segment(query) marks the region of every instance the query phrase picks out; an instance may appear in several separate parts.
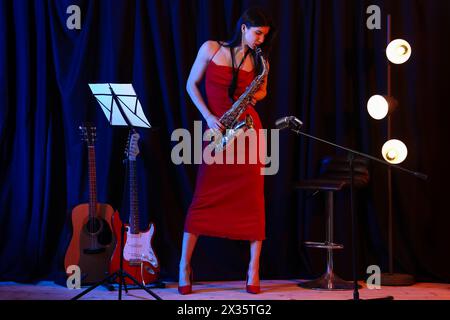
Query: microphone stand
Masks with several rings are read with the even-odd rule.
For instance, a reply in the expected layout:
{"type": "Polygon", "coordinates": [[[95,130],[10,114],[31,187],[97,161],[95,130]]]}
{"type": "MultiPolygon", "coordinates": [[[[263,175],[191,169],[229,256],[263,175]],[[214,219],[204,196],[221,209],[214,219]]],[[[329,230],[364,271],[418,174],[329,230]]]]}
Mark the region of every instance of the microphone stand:
{"type": "MultiPolygon", "coordinates": [[[[298,125],[290,123],[288,127],[297,134],[332,146],[339,149],[347,151],[350,171],[350,198],[351,206],[352,228],[352,257],[353,279],[354,290],[353,293],[353,300],[360,300],[357,281],[357,259],[358,255],[356,243],[357,221],[354,206],[354,185],[353,162],[355,155],[356,155],[375,161],[396,169],[400,170],[424,180],[428,178],[425,174],[404,168],[398,165],[392,164],[383,160],[358,151],[342,146],[320,138],[308,134],[301,131],[300,130],[301,125],[298,125]],[[295,128],[291,127],[295,125],[295,128]]],[[[393,295],[381,298],[376,299],[384,299],[393,300],[393,295]]],[[[300,120],[298,124],[301,124],[300,120]]]]}

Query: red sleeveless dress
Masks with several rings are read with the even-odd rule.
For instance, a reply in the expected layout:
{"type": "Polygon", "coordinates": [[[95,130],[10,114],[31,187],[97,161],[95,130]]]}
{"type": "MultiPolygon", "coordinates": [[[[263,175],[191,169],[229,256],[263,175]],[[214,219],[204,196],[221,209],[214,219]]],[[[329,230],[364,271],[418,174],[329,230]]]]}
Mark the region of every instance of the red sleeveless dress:
{"type": "MultiPolygon", "coordinates": [[[[185,232],[195,234],[241,240],[265,240],[265,234],[264,177],[261,172],[264,166],[259,157],[256,164],[252,164],[247,161],[243,164],[225,164],[206,164],[203,160],[199,167],[197,175],[196,187],[192,202],[188,210],[185,223],[185,232]]],[[[232,77],[232,68],[228,66],[217,65],[211,60],[206,70],[205,81],[206,93],[209,109],[215,116],[220,117],[231,107],[232,103],[228,96],[228,90],[232,77]]],[[[241,95],[256,76],[254,71],[246,71],[239,69],[235,100],[241,95]]],[[[253,107],[249,106],[239,119],[244,119],[247,114],[252,115],[256,132],[262,128],[260,118],[253,107]]],[[[265,148],[265,144],[258,139],[258,152],[265,148]]],[[[255,148],[246,144],[245,148],[255,148]]]]}

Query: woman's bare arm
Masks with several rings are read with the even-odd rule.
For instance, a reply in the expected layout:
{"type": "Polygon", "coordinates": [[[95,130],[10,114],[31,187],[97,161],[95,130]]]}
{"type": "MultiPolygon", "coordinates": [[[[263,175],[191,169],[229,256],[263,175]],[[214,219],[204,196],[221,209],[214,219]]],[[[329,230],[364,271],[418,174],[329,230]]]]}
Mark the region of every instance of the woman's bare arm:
{"type": "Polygon", "coordinates": [[[200,92],[199,85],[204,76],[207,67],[210,60],[214,54],[218,49],[218,44],[213,41],[206,41],[200,48],[195,61],[191,69],[187,82],[186,89],[193,102],[207,122],[209,127],[212,129],[223,129],[222,124],[218,120],[211,112],[207,106],[200,92]]]}

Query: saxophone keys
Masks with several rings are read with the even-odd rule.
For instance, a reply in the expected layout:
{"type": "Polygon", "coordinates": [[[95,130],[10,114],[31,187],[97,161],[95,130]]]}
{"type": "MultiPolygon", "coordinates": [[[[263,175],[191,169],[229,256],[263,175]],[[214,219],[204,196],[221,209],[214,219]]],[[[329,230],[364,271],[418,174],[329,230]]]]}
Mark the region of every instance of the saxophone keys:
{"type": "Polygon", "coordinates": [[[246,126],[248,129],[252,129],[254,128],[254,124],[253,119],[250,114],[247,114],[246,117],[245,121],[246,125],[246,126]]]}

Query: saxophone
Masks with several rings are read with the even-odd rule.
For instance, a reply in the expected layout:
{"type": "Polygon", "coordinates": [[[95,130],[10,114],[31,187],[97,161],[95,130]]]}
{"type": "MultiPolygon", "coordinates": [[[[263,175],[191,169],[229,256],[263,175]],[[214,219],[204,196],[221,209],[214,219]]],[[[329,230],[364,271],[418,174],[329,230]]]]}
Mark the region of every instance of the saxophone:
{"type": "Polygon", "coordinates": [[[245,120],[239,121],[238,120],[241,115],[247,108],[250,103],[251,105],[251,100],[262,84],[268,73],[267,64],[262,54],[262,50],[259,48],[256,49],[256,56],[260,59],[262,66],[262,72],[257,76],[255,78],[245,91],[231,107],[228,111],[225,112],[219,120],[225,128],[225,134],[215,133],[213,141],[209,144],[209,148],[214,148],[216,152],[219,152],[227,148],[227,147],[238,135],[242,133],[244,129],[249,129],[253,128],[253,120],[251,116],[247,115],[245,120]]]}

